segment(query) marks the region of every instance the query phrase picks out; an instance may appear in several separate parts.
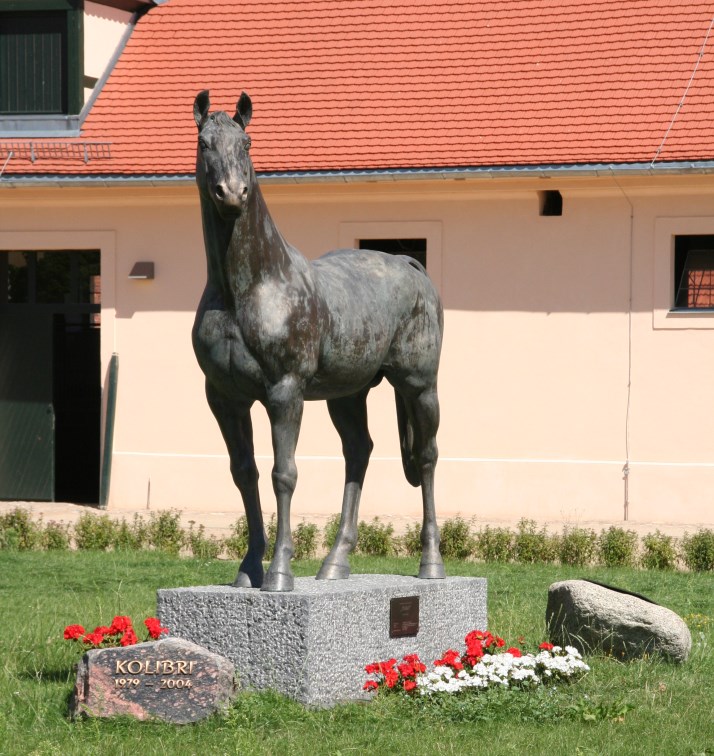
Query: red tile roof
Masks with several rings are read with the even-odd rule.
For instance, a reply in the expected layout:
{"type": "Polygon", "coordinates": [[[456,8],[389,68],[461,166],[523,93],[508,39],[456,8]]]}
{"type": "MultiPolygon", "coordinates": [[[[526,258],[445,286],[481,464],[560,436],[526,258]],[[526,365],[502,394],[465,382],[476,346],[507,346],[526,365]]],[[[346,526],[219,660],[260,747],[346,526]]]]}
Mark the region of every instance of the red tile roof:
{"type": "Polygon", "coordinates": [[[82,140],[111,142],[111,158],[92,160],[11,159],[5,174],[191,174],[194,168],[196,133],[191,111],[195,93],[210,87],[213,108],[232,111],[242,88],[253,98],[253,159],[261,172],[334,171],[430,168],[692,161],[714,160],[714,2],[691,0],[507,0],[239,0],[172,0],[143,16],[83,126],[82,140]]]}

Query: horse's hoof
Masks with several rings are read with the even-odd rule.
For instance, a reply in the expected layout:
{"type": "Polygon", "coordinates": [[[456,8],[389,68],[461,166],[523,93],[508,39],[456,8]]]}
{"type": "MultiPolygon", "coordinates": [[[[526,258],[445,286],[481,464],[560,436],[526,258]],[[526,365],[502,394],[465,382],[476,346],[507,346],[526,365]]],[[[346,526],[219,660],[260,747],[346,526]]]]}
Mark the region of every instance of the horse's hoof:
{"type": "Polygon", "coordinates": [[[262,575],[260,580],[254,576],[253,580],[246,572],[239,571],[232,585],[238,588],[257,588],[261,587],[262,579],[262,575]]]}
{"type": "Polygon", "coordinates": [[[262,591],[271,592],[289,592],[294,590],[294,578],[292,574],[289,574],[269,571],[265,576],[261,589],[262,591]]]}
{"type": "Polygon", "coordinates": [[[349,565],[343,565],[333,562],[331,563],[323,562],[316,576],[316,580],[330,580],[347,579],[350,574],[350,569],[349,565]]]}
{"type": "Polygon", "coordinates": [[[442,562],[431,562],[429,563],[421,563],[418,576],[419,579],[442,579],[446,578],[444,566],[442,562]]]}

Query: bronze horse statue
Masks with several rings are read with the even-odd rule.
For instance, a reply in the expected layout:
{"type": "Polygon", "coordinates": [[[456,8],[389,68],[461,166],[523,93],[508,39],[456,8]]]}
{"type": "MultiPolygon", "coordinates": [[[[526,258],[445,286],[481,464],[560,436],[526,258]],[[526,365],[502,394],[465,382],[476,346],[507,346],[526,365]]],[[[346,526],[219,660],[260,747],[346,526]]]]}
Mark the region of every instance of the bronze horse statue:
{"type": "Polygon", "coordinates": [[[440,299],[424,268],[412,258],[364,250],[335,250],[310,263],[281,236],[267,208],[249,154],[251,140],[245,131],[252,116],[252,100],[242,92],[233,118],[224,112],[209,113],[209,92],[204,90],[195,98],[194,117],[199,131],[196,168],[207,260],[207,283],[198,308],[192,336],[195,353],[206,378],[206,395],[228,448],[233,479],[243,498],[249,532],[249,546],[233,585],[273,591],[291,591],[294,584],[290,563],[293,552],[289,509],[297,478],[295,456],[304,400],[324,400],[341,439],[347,470],[338,535],[316,578],[321,579],[348,578],[348,556],[356,544],[359,499],[373,444],[368,431],[366,401],[368,392],[385,377],[394,386],[404,471],[410,484],[422,487],[423,509],[421,578],[444,578],[434,501],[434,472],[438,454],[435,438],[439,422],[437,376],[443,331],[443,311],[440,299]],[[277,502],[277,531],[274,557],[265,575],[262,564],[266,541],[259,498],[250,409],[256,400],[265,406],[270,420],[274,458],[272,480],[277,502]]]}

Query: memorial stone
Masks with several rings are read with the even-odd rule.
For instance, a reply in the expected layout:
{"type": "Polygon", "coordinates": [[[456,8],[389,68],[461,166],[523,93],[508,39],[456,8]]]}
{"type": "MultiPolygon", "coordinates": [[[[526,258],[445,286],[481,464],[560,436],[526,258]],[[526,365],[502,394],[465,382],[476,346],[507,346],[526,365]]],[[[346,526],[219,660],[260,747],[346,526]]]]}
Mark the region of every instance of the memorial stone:
{"type": "Polygon", "coordinates": [[[76,682],[70,706],[70,716],[105,717],[128,715],[140,720],[156,718],[171,723],[181,724],[199,721],[227,705],[235,693],[235,676],[233,664],[227,659],[187,640],[176,638],[165,639],[124,647],[117,647],[89,650],[79,663],[76,682]]]}

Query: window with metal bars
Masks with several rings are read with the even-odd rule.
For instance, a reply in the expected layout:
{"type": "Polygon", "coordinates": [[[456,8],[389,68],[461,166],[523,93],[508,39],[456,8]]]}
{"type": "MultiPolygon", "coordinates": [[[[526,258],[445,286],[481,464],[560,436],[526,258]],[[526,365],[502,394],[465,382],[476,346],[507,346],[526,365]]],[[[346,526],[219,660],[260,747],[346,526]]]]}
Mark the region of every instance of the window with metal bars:
{"type": "Polygon", "coordinates": [[[79,113],[83,103],[82,77],[83,73],[83,0],[0,0],[0,116],[19,115],[66,115],[79,113]]]}
{"type": "Polygon", "coordinates": [[[677,235],[675,239],[674,282],[674,309],[696,310],[707,309],[714,309],[714,235],[677,235]]]}

